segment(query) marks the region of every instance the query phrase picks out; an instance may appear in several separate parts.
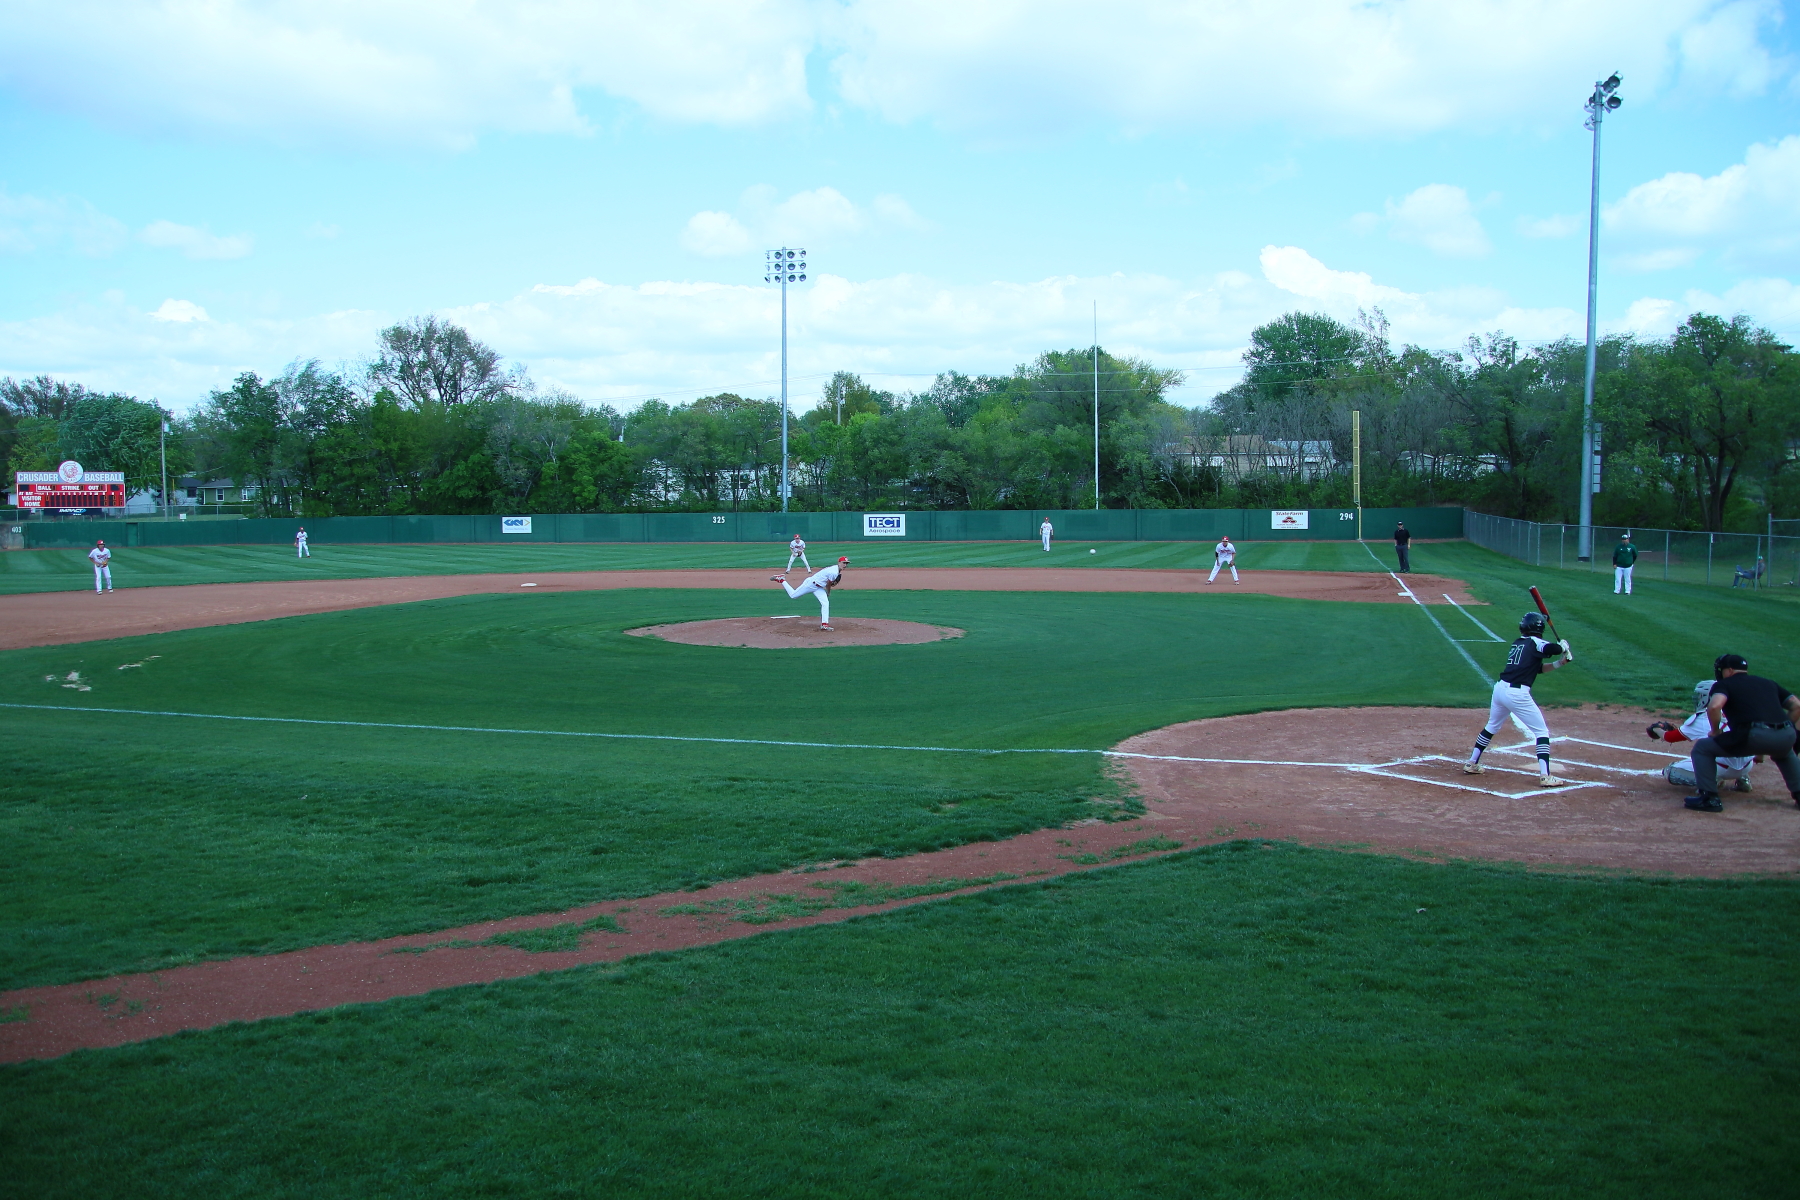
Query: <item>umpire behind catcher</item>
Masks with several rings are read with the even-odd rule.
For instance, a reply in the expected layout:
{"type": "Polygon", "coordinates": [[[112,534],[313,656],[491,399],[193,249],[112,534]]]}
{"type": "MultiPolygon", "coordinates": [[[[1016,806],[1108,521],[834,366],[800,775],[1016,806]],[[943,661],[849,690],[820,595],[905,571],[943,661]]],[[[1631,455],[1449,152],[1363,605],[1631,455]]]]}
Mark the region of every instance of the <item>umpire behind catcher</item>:
{"type": "Polygon", "coordinates": [[[1717,759],[1722,756],[1766,755],[1778,768],[1796,804],[1800,808],[1800,757],[1795,754],[1796,732],[1795,721],[1800,719],[1800,698],[1773,681],[1749,674],[1745,657],[1727,653],[1715,659],[1715,681],[1706,711],[1713,734],[1696,742],[1692,755],[1698,792],[1685,800],[1686,808],[1716,813],[1724,810],[1717,789],[1717,759]],[[1730,726],[1721,733],[1722,724],[1730,726]]]}

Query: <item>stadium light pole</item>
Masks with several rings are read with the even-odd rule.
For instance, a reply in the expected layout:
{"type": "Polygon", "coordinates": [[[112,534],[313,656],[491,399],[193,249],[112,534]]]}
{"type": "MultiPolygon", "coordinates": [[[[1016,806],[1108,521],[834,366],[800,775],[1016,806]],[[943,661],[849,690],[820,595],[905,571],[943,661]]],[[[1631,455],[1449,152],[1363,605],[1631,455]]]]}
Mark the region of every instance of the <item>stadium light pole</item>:
{"type": "Polygon", "coordinates": [[[1097,300],[1094,304],[1093,382],[1094,388],[1094,422],[1093,463],[1096,511],[1100,510],[1099,422],[1099,387],[1097,317],[1097,300]]]}
{"type": "Polygon", "coordinates": [[[787,514],[789,507],[789,427],[787,303],[787,289],[790,284],[806,281],[805,249],[783,248],[766,252],[765,282],[778,282],[781,288],[781,392],[782,414],[782,455],[781,488],[782,512],[787,514]]]}
{"type": "Polygon", "coordinates": [[[1579,514],[1578,557],[1579,561],[1591,561],[1593,554],[1592,498],[1595,489],[1593,403],[1596,367],[1597,283],[1597,261],[1599,216],[1598,187],[1601,156],[1601,128],[1605,114],[1618,109],[1623,101],[1616,93],[1622,80],[1619,73],[1615,72],[1597,84],[1584,106],[1588,116],[1585,127],[1593,132],[1590,207],[1590,238],[1588,263],[1586,347],[1583,406],[1579,514]]]}

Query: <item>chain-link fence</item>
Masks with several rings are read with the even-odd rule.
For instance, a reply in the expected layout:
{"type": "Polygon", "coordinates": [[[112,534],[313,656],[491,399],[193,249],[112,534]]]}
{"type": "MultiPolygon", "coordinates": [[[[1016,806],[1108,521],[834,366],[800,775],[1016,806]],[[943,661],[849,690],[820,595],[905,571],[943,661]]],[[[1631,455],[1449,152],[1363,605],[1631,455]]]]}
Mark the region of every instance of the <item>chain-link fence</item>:
{"type": "Polygon", "coordinates": [[[1465,537],[1479,545],[1533,565],[1600,572],[1613,570],[1612,555],[1623,533],[1629,533],[1639,554],[1634,577],[1739,587],[1800,586],[1800,536],[1697,532],[1605,526],[1593,526],[1593,552],[1590,562],[1579,559],[1579,526],[1537,523],[1464,511],[1465,537]]]}

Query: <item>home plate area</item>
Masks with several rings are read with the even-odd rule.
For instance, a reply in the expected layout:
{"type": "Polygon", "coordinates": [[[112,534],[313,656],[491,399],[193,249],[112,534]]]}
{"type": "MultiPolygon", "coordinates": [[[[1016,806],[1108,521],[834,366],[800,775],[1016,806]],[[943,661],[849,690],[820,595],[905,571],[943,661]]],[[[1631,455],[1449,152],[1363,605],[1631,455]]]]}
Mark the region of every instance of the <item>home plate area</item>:
{"type": "Polygon", "coordinates": [[[1539,788],[1534,742],[1515,727],[1502,732],[1484,757],[1485,774],[1468,776],[1460,770],[1486,715],[1484,710],[1421,708],[1295,710],[1212,719],[1171,726],[1129,739],[1114,749],[1115,760],[1137,786],[1152,819],[1175,820],[1197,837],[1258,836],[1432,857],[1502,860],[1550,866],[1609,868],[1686,875],[1793,874],[1800,870],[1800,815],[1772,764],[1752,768],[1752,793],[1726,792],[1723,814],[1695,814],[1681,805],[1686,791],[1666,783],[1661,769],[1685,757],[1685,745],[1665,748],[1646,739],[1643,726],[1658,715],[1638,710],[1590,706],[1546,711],[1553,739],[1554,773],[1570,782],[1561,788],[1539,788]]]}

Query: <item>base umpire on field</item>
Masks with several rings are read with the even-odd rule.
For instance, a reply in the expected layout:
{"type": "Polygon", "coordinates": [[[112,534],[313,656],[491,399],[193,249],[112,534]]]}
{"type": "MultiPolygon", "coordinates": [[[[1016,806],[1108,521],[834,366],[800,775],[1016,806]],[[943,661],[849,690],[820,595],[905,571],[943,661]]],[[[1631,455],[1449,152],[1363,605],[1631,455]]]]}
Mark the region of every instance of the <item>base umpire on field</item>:
{"type": "Polygon", "coordinates": [[[1695,743],[1692,758],[1698,793],[1684,801],[1687,808],[1710,813],[1724,811],[1717,789],[1717,758],[1724,756],[1764,755],[1777,766],[1796,804],[1800,808],[1800,756],[1795,755],[1796,721],[1800,719],[1800,698],[1773,681],[1749,674],[1747,661],[1743,656],[1727,653],[1715,659],[1715,681],[1706,711],[1713,733],[1695,743]]]}

